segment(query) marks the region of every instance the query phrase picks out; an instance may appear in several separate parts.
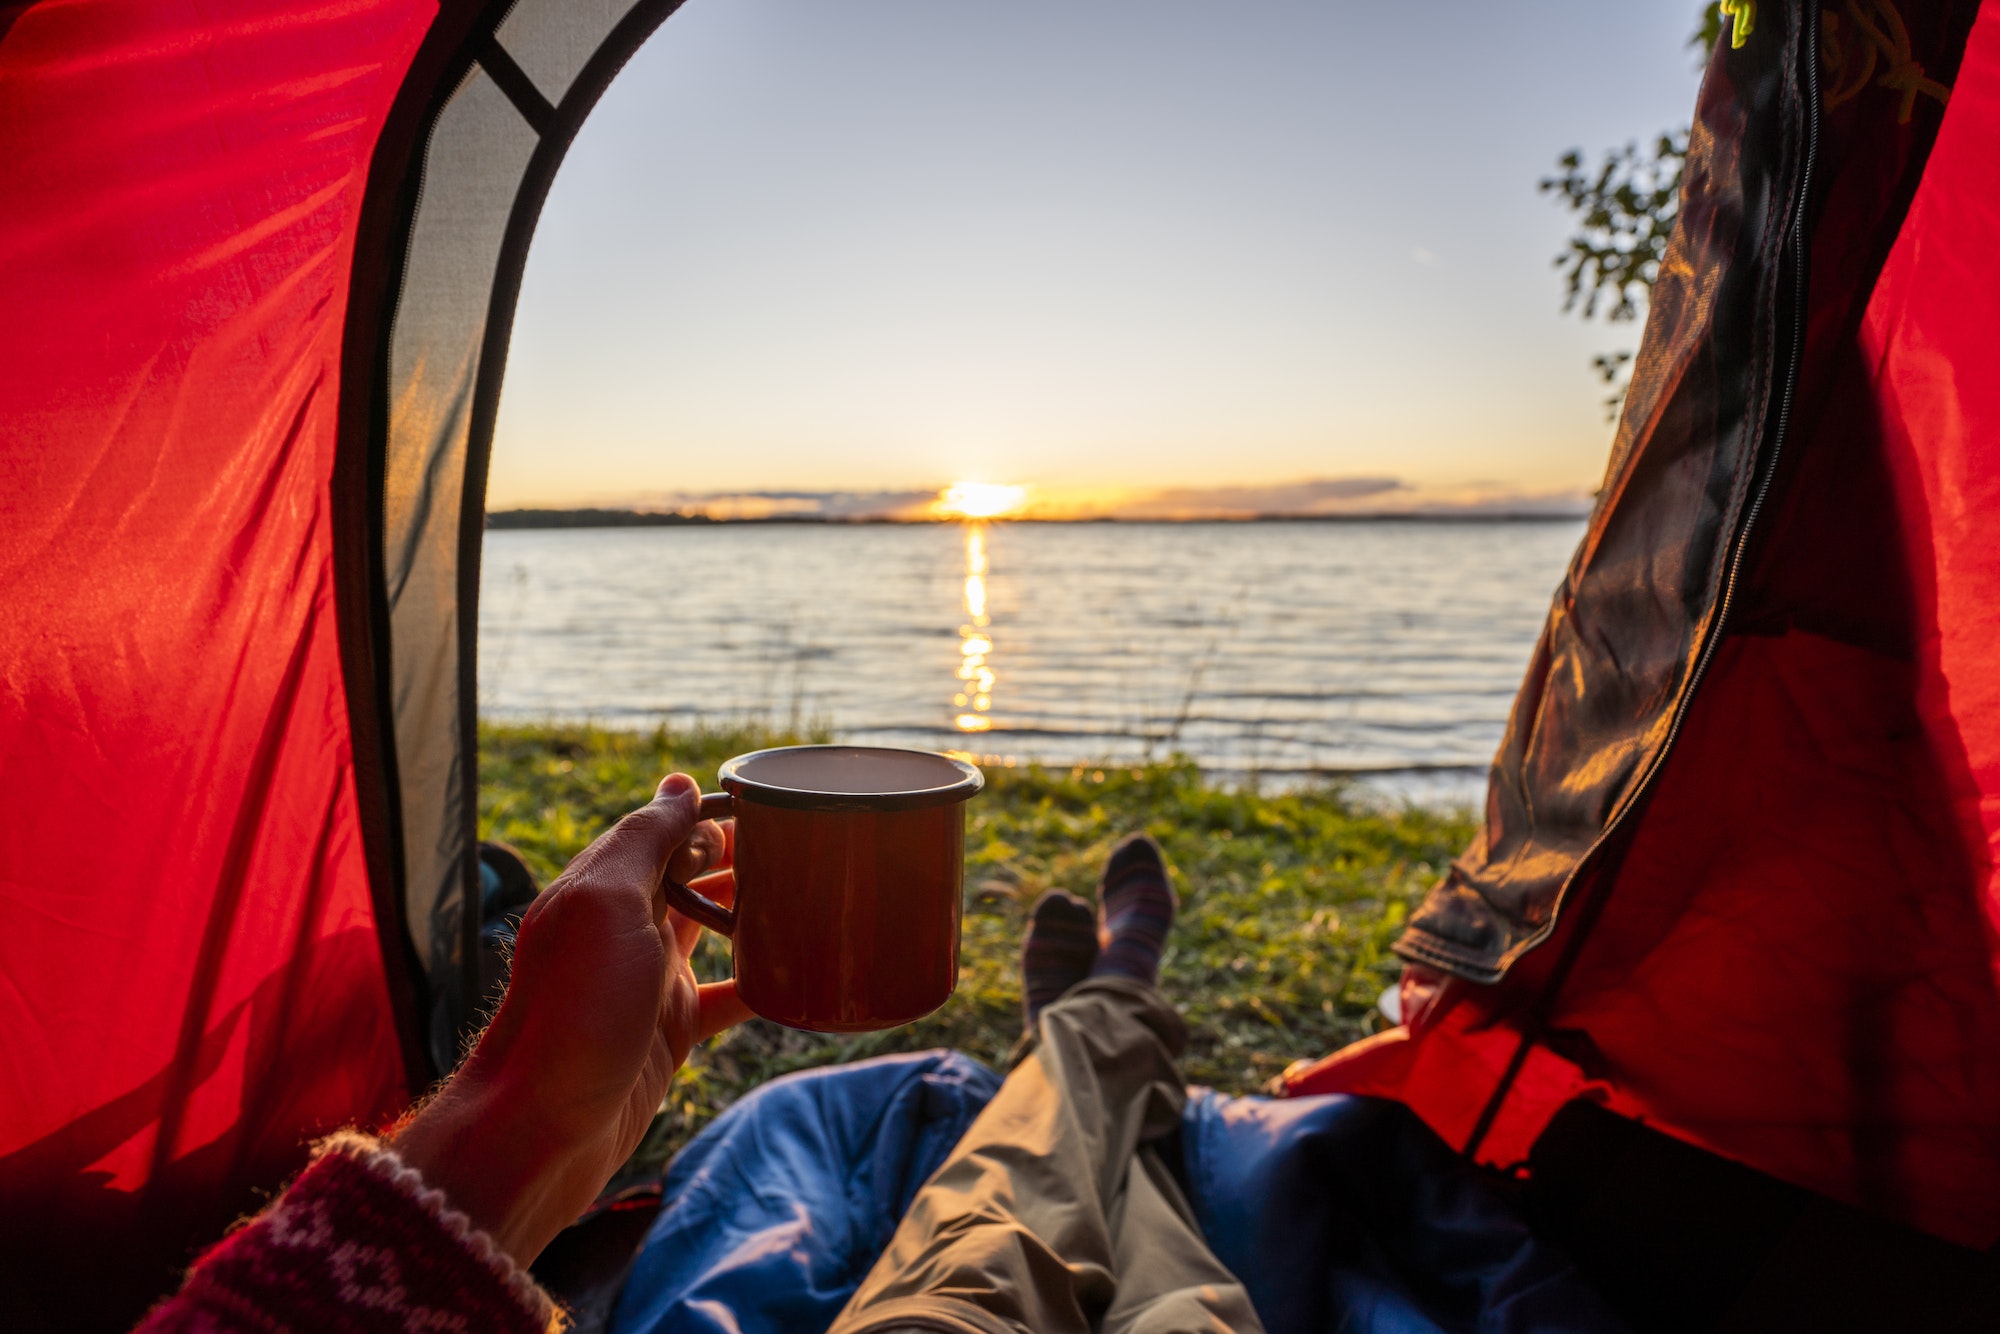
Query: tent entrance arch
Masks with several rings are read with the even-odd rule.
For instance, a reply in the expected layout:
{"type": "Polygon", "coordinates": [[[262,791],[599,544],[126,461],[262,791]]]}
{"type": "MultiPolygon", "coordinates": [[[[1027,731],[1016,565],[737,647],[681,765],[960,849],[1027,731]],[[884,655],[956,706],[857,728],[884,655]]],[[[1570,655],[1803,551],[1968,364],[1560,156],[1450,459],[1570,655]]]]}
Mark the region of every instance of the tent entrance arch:
{"type": "Polygon", "coordinates": [[[400,912],[429,1002],[428,1046],[433,1064],[449,1060],[459,1020],[478,1006],[478,939],[476,838],[476,629],[486,475],[516,303],[536,221],[569,145],[619,69],[679,6],[680,0],[577,6],[546,0],[489,5],[467,25],[427,91],[413,76],[401,100],[424,111],[397,171],[387,133],[370,176],[383,234],[382,306],[373,322],[349,321],[347,364],[366,371],[371,392],[349,398],[342,443],[366,446],[372,515],[380,525],[367,545],[381,562],[369,575],[369,618],[388,647],[376,653],[372,697],[353,701],[377,720],[386,800],[380,865],[400,891],[400,912]]]}

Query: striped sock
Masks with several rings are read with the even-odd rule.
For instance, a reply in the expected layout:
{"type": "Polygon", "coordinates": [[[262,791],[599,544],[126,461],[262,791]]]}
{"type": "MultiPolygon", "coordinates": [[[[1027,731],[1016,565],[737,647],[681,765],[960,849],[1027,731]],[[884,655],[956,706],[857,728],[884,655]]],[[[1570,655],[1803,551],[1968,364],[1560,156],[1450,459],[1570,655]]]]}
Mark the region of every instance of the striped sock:
{"type": "Polygon", "coordinates": [[[1076,896],[1053,890],[1042,895],[1034,906],[1030,928],[1023,942],[1021,957],[1027,1023],[1032,1026],[1043,1009],[1089,975],[1098,950],[1095,914],[1089,904],[1076,896]]]}
{"type": "Polygon", "coordinates": [[[1133,834],[1120,843],[1109,858],[1099,891],[1103,944],[1091,974],[1120,974],[1150,984],[1156,982],[1160,961],[1177,906],[1158,845],[1144,834],[1133,834]]]}

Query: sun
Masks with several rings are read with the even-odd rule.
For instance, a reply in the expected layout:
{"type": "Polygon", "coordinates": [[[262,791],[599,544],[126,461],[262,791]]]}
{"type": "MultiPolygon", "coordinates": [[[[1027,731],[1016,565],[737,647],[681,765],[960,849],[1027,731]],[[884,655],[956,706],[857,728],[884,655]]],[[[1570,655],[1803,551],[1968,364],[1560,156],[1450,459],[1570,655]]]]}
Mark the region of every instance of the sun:
{"type": "Polygon", "coordinates": [[[969,481],[962,481],[945,488],[935,502],[936,511],[941,517],[983,519],[1004,517],[1020,510],[1027,498],[1029,488],[1025,486],[969,481]]]}

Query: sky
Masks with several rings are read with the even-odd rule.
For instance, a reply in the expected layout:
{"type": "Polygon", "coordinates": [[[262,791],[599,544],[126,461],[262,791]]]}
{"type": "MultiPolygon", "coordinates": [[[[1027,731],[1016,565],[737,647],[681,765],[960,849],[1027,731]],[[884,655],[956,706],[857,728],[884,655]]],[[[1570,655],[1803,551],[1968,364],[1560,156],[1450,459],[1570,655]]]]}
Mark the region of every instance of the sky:
{"type": "Polygon", "coordinates": [[[1685,0],[1496,4],[1489,0],[1232,0],[1227,6],[1167,0],[689,0],[628,64],[587,122],[554,183],[527,264],[495,440],[488,505],[689,504],[691,498],[775,491],[929,493],[956,480],[1025,485],[1042,497],[1256,492],[1301,483],[1407,496],[1587,493],[1598,481],[1611,437],[1591,357],[1636,344],[1637,330],[1563,315],[1554,257],[1570,217],[1534,186],[1566,148],[1602,149],[1686,123],[1700,75],[1687,43],[1700,7],[1685,0]]]}

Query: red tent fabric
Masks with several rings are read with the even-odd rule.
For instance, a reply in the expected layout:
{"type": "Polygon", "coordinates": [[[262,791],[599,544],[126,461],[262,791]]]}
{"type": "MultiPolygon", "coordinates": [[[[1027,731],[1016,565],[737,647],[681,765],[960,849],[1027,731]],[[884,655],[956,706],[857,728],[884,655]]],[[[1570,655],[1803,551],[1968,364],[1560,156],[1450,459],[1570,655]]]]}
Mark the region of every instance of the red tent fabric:
{"type": "Polygon", "coordinates": [[[217,7],[82,2],[16,10],[0,53],[0,287],[6,294],[0,378],[0,583],[0,763],[7,835],[0,842],[0,1201],[0,1259],[13,1292],[83,1241],[106,1243],[172,1219],[156,1262],[171,1264],[299,1160],[300,1133],[394,1115],[410,1092],[362,843],[335,606],[331,497],[348,276],[370,153],[434,7],[405,0],[313,7],[249,0],[217,7]]]}
{"type": "Polygon", "coordinates": [[[1981,8],[1926,163],[1889,97],[1826,119],[1794,434],[1776,473],[1760,542],[1749,550],[1733,618],[1615,867],[1581,884],[1549,943],[1491,988],[1453,984],[1414,1034],[1400,1029],[1294,1076],[1296,1089],[1373,1092],[1405,1099],[1449,1139],[1497,1165],[1521,1163],[1558,1109],[1578,1096],[1809,1189],[1972,1247],[2000,1240],[2000,894],[1993,852],[2000,825],[2000,378],[1991,370],[2000,307],[2000,5],[1981,8]],[[1900,227],[1889,204],[1902,171],[1922,172],[1900,227]]]}
{"type": "Polygon", "coordinates": [[[0,1296],[10,1328],[118,1327],[168,1286],[187,1259],[296,1167],[314,1133],[391,1117],[450,1059],[477,992],[465,947],[476,940],[471,663],[484,466],[514,295],[537,210],[569,140],[618,67],[675,6],[668,0],[635,3],[233,0],[203,5],[44,0],[0,7],[0,566],[0,802],[0,906],[0,1296]]]}

